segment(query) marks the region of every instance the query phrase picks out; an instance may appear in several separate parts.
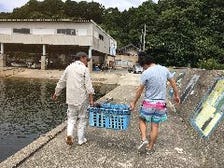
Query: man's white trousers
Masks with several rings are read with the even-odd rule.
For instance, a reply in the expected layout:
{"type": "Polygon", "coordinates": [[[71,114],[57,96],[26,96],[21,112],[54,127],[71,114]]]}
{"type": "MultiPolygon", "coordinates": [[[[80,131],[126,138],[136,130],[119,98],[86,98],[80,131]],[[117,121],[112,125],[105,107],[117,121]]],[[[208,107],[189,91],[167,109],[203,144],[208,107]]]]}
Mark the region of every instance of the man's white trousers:
{"type": "Polygon", "coordinates": [[[87,123],[87,115],[88,101],[85,101],[82,105],[78,106],[70,105],[68,105],[67,114],[67,136],[71,136],[74,137],[74,127],[77,126],[77,134],[78,140],[79,142],[84,140],[85,136],[85,130],[87,123]]]}

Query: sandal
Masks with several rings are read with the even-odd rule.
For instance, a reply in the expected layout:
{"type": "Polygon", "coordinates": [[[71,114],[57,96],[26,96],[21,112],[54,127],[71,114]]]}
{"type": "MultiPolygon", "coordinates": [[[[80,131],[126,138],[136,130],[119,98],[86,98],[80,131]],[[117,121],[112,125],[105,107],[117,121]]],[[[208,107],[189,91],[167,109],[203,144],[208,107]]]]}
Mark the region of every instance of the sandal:
{"type": "Polygon", "coordinates": [[[153,149],[150,149],[146,148],[146,154],[148,155],[152,155],[155,151],[155,149],[151,148],[153,149]]]}

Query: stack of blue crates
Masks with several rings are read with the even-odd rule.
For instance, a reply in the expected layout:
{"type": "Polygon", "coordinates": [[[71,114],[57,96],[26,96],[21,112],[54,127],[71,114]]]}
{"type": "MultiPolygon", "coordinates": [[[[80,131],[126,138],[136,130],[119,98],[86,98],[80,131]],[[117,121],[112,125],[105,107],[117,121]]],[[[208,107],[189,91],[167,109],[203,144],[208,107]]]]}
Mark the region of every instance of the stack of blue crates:
{"type": "Polygon", "coordinates": [[[105,103],[98,107],[91,107],[88,109],[89,115],[89,125],[95,127],[105,128],[119,130],[123,130],[127,129],[129,124],[130,118],[130,111],[129,106],[124,104],[119,104],[105,103]]]}

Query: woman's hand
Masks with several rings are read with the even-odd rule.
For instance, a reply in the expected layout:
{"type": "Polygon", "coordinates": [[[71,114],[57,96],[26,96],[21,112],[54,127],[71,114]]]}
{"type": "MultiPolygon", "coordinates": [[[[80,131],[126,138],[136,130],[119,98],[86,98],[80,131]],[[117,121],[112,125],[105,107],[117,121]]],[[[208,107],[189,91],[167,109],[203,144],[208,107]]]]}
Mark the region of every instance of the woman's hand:
{"type": "Polygon", "coordinates": [[[55,101],[56,101],[58,96],[54,93],[52,97],[52,100],[55,101]]]}
{"type": "Polygon", "coordinates": [[[135,107],[135,103],[133,102],[131,102],[130,105],[130,110],[133,111],[135,107]]]}

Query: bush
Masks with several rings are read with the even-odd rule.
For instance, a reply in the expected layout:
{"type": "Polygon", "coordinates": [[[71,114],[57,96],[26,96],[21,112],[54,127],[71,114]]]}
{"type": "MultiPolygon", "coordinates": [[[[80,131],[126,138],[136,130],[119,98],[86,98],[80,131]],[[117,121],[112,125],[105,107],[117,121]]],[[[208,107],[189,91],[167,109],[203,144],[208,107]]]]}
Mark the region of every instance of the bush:
{"type": "Polygon", "coordinates": [[[212,58],[207,59],[199,60],[198,64],[196,65],[200,68],[210,70],[215,69],[219,70],[217,69],[221,70],[219,69],[224,69],[224,65],[219,63],[216,59],[212,58]]]}

